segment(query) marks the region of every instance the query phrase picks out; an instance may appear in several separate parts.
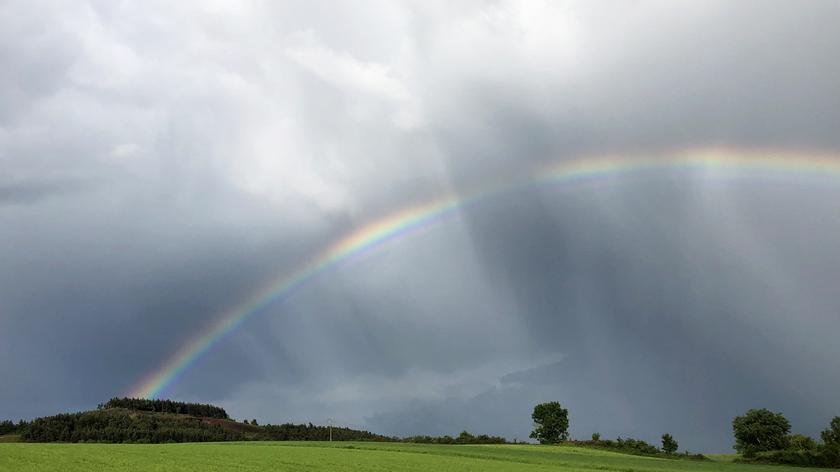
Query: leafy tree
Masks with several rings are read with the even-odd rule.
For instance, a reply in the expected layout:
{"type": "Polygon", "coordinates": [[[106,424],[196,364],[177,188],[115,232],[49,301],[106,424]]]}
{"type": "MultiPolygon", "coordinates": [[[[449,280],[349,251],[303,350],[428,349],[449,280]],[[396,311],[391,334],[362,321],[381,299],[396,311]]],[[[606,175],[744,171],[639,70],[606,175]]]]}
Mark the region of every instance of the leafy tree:
{"type": "Polygon", "coordinates": [[[661,438],[662,442],[662,450],[667,454],[672,454],[676,452],[678,448],[678,442],[674,439],[672,435],[668,433],[664,433],[661,438]]]}
{"type": "Polygon", "coordinates": [[[828,429],[824,430],[821,434],[821,438],[823,442],[827,445],[836,445],[840,446],[840,416],[835,416],[832,420],[828,429]]]}
{"type": "Polygon", "coordinates": [[[591,438],[593,442],[598,442],[600,439],[600,434],[597,432],[593,432],[591,438]]]}
{"type": "Polygon", "coordinates": [[[733,430],[736,441],[735,449],[747,457],[752,457],[756,452],[779,450],[786,448],[788,444],[788,434],[790,430],[790,422],[780,413],[775,413],[765,409],[750,409],[745,415],[736,417],[733,421],[733,430]]]}
{"type": "Polygon", "coordinates": [[[532,414],[532,418],[534,422],[535,428],[531,433],[530,437],[536,439],[542,444],[558,443],[568,439],[568,429],[569,425],[568,414],[568,410],[562,407],[559,402],[552,402],[542,403],[535,406],[532,414]]]}
{"type": "Polygon", "coordinates": [[[258,424],[257,420],[256,419],[252,419],[250,423],[252,425],[257,426],[258,424]]]}

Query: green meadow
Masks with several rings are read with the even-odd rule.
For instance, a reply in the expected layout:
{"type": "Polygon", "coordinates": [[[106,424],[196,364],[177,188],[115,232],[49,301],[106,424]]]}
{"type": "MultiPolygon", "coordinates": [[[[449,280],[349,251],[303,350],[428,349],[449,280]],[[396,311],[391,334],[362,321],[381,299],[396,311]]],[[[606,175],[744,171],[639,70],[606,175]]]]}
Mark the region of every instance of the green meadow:
{"type": "Polygon", "coordinates": [[[568,446],[504,445],[434,445],[358,442],[241,442],[237,443],[192,443],[151,445],[133,444],[62,444],[8,443],[0,444],[0,471],[60,471],[65,472],[119,470],[146,471],[450,471],[582,471],[652,472],[669,471],[702,472],[707,471],[775,472],[802,471],[791,467],[735,464],[722,457],[717,461],[676,460],[635,456],[568,446]]]}

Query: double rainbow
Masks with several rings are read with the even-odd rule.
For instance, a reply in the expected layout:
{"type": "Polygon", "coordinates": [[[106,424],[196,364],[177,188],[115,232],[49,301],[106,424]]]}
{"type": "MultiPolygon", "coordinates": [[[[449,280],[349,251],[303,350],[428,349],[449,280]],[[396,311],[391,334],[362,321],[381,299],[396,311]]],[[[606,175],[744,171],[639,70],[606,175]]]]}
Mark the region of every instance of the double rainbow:
{"type": "Polygon", "coordinates": [[[207,352],[264,308],[287,297],[297,289],[317,279],[324,274],[356,256],[427,226],[435,224],[454,214],[466,205],[525,185],[544,184],[564,185],[661,169],[699,171],[707,172],[709,176],[739,176],[771,175],[785,178],[807,175],[837,179],[840,175],[840,156],[825,154],[776,151],[742,151],[722,149],[702,149],[679,152],[669,156],[644,158],[632,157],[593,157],[563,161],[541,169],[525,178],[487,184],[460,195],[451,194],[417,205],[408,207],[371,222],[341,238],[299,268],[271,281],[251,296],[227,311],[216,316],[215,320],[175,352],[130,392],[131,397],[155,398],[173,384],[207,352]]]}

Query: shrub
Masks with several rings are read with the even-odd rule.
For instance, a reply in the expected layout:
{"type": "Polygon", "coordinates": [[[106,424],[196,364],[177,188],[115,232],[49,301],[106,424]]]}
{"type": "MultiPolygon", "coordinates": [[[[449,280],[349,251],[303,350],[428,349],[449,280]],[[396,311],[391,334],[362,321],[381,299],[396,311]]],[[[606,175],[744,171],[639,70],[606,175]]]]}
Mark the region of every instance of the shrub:
{"type": "Polygon", "coordinates": [[[620,437],[617,441],[622,449],[632,452],[655,455],[659,453],[659,450],[654,446],[646,441],[629,438],[622,439],[620,437]]]}
{"type": "Polygon", "coordinates": [[[783,450],[769,451],[757,453],[751,461],[807,467],[840,467],[840,447],[831,445],[817,448],[813,450],[804,450],[789,448],[783,450]]]}
{"type": "Polygon", "coordinates": [[[818,444],[811,438],[807,436],[799,434],[792,434],[788,439],[789,448],[793,450],[807,451],[811,450],[815,450],[818,448],[818,444]]]}

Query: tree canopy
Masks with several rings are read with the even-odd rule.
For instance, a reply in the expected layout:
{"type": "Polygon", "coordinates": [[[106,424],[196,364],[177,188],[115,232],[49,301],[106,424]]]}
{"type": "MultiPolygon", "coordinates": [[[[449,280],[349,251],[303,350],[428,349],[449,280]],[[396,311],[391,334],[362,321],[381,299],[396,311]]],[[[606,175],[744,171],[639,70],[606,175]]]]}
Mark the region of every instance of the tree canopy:
{"type": "Polygon", "coordinates": [[[568,429],[569,425],[568,410],[562,407],[559,402],[554,401],[552,402],[542,403],[535,406],[532,415],[535,428],[530,435],[531,438],[536,439],[542,444],[548,444],[557,443],[568,439],[568,429]]]}
{"type": "Polygon", "coordinates": [[[748,457],[758,452],[786,449],[788,442],[788,435],[790,431],[790,422],[780,413],[772,412],[766,409],[751,409],[742,416],[737,416],[733,421],[733,430],[736,441],[735,449],[739,452],[748,457]]]}
{"type": "Polygon", "coordinates": [[[835,416],[831,421],[828,429],[824,430],[821,434],[821,438],[825,444],[830,445],[840,445],[840,416],[835,416]]]}
{"type": "Polygon", "coordinates": [[[179,402],[170,400],[127,398],[113,398],[107,402],[98,406],[98,409],[121,408],[142,411],[165,413],[183,414],[200,417],[206,417],[224,419],[229,419],[228,415],[224,409],[214,405],[179,402]]]}
{"type": "Polygon", "coordinates": [[[661,438],[662,442],[662,450],[667,454],[672,454],[676,452],[678,448],[678,442],[674,439],[672,435],[668,433],[664,433],[661,438]]]}

